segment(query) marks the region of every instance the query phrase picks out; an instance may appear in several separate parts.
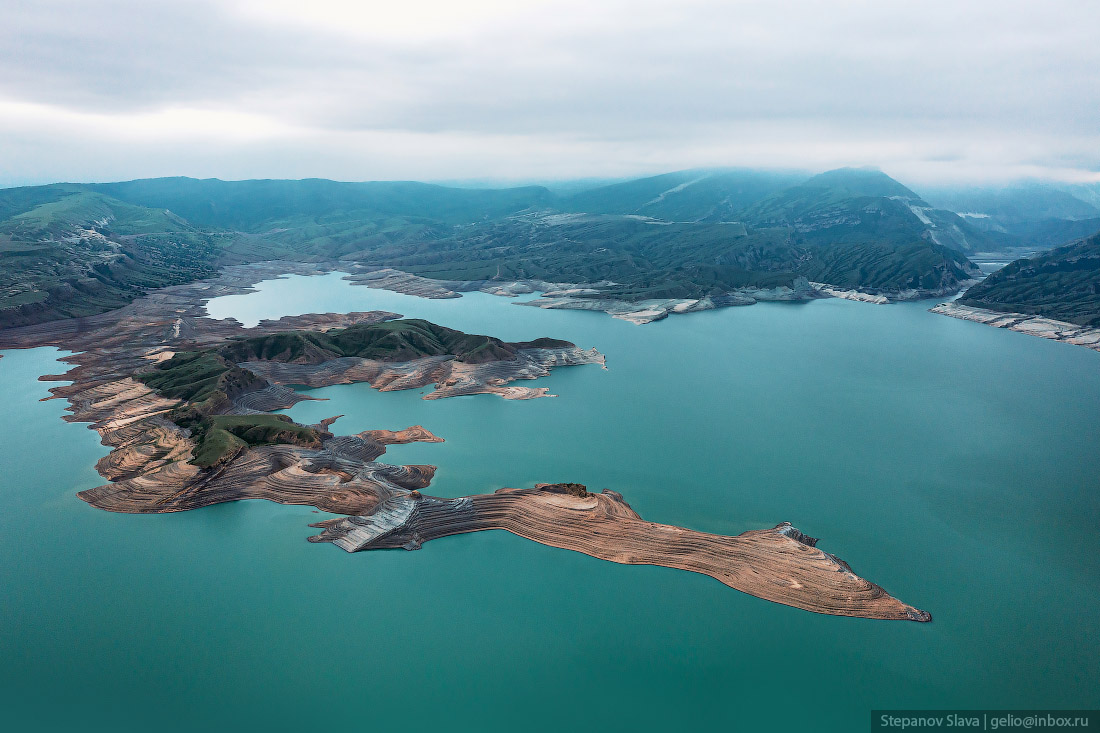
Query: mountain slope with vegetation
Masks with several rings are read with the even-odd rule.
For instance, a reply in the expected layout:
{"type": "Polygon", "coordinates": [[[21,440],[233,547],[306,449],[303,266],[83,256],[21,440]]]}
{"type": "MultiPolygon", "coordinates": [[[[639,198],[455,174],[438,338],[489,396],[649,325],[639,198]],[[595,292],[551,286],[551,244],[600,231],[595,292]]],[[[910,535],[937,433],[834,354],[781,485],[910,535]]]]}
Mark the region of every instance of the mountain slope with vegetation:
{"type": "Polygon", "coordinates": [[[795,173],[746,170],[687,170],[619,183],[588,190],[562,200],[556,205],[560,210],[578,213],[637,215],[673,222],[734,221],[745,207],[787,186],[793,185],[804,179],[806,175],[795,173]]]}
{"type": "Polygon", "coordinates": [[[1100,231],[1091,236],[1073,244],[1057,248],[1029,259],[1022,259],[1011,263],[968,290],[959,302],[967,305],[1003,312],[1013,312],[1042,316],[1100,329],[1100,231]]]}
{"type": "Polygon", "coordinates": [[[717,296],[737,288],[791,285],[800,278],[875,292],[918,290],[947,293],[975,273],[964,253],[982,244],[982,234],[949,212],[937,211],[904,186],[878,171],[844,169],[808,178],[798,174],[732,170],[679,172],[558,195],[541,186],[500,189],[465,189],[410,182],[341,183],[332,181],[230,181],[169,178],[105,184],[71,184],[0,190],[0,327],[92,314],[120,306],[151,289],[207,277],[225,265],[276,259],[307,261],[352,260],[446,280],[535,280],[606,284],[603,296],[628,299],[717,296]]]}
{"type": "Polygon", "coordinates": [[[1031,182],[1027,184],[999,187],[963,186],[930,188],[926,197],[942,208],[957,212],[974,228],[987,232],[1006,251],[1017,250],[1032,251],[1049,249],[1089,235],[1100,227],[1100,187],[1087,184],[1072,185],[1047,182],[1031,182]]]}
{"type": "Polygon", "coordinates": [[[0,325],[5,326],[88,315],[120,307],[147,290],[200,279],[216,272],[215,260],[223,235],[201,232],[183,219],[161,210],[128,204],[79,186],[63,185],[0,191],[0,211],[9,214],[0,223],[0,325]]]}

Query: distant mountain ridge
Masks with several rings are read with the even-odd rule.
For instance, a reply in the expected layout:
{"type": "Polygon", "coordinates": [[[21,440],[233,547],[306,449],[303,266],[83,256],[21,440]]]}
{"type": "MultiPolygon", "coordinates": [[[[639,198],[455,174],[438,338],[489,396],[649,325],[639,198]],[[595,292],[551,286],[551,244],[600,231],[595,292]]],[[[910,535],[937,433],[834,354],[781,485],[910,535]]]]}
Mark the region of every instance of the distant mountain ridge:
{"type": "Polygon", "coordinates": [[[646,216],[667,221],[683,222],[722,221],[735,220],[738,213],[756,201],[786,186],[795,184],[805,178],[805,174],[746,170],[719,170],[686,170],[594,188],[566,198],[557,205],[563,210],[584,213],[627,214],[646,216]]]}
{"type": "Polygon", "coordinates": [[[541,186],[494,189],[458,188],[414,182],[345,183],[320,179],[231,181],[166,178],[102,184],[71,184],[0,190],[0,254],[6,265],[0,277],[0,326],[90,314],[121,305],[149,289],[208,276],[225,264],[277,259],[312,261],[343,259],[398,268],[427,277],[456,280],[531,279],[574,283],[610,282],[603,295],[628,300],[663,297],[702,298],[739,288],[790,285],[801,277],[843,288],[882,292],[948,292],[977,273],[965,253],[995,245],[988,236],[951,212],[935,209],[911,190],[878,170],[841,169],[814,176],[790,172],[719,169],[683,171],[559,194],[541,186]]]}
{"type": "Polygon", "coordinates": [[[1067,243],[1091,233],[1100,227],[1086,222],[1100,221],[1100,184],[1063,184],[1040,182],[1001,187],[983,187],[971,186],[930,188],[925,196],[939,207],[959,213],[972,227],[986,232],[1005,249],[1041,250],[1067,243]]]}

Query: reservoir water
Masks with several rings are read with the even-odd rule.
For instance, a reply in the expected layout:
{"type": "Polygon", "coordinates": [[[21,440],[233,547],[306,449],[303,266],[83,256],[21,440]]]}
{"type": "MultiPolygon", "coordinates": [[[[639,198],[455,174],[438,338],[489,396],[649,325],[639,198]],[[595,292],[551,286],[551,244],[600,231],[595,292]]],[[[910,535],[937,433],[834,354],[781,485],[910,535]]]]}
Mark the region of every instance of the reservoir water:
{"type": "Polygon", "coordinates": [[[423,424],[447,442],[394,446],[382,461],[439,465],[430,494],[454,496],[546,481],[574,481],[619,491],[644,518],[728,535],[790,521],[894,595],[934,615],[932,624],[825,617],[755,599],[700,575],[662,568],[620,566],[494,531],[441,539],[419,550],[355,553],[306,542],[315,511],[251,500],[172,515],[115,515],[86,506],[74,492],[103,483],[93,466],[106,451],[86,425],[63,423],[64,405],[36,377],[65,370],[55,349],[2,352],[0,377],[5,409],[0,416],[0,708],[6,727],[81,730],[281,730],[340,725],[356,730],[743,730],[772,724],[817,731],[867,731],[872,708],[1100,708],[1100,353],[928,313],[929,302],[879,306],[836,300],[723,309],[637,326],[599,314],[518,307],[509,299],[476,293],[452,300],[425,300],[351,285],[333,274],[268,281],[256,293],[214,300],[209,311],[249,322],[292,313],[384,309],[514,341],[550,335],[602,350],[609,365],[561,368],[539,382],[558,397],[511,402],[492,395],[425,401],[421,391],[379,393],[362,384],[317,389],[288,413],[305,423],[343,412],[337,433],[423,424]]]}

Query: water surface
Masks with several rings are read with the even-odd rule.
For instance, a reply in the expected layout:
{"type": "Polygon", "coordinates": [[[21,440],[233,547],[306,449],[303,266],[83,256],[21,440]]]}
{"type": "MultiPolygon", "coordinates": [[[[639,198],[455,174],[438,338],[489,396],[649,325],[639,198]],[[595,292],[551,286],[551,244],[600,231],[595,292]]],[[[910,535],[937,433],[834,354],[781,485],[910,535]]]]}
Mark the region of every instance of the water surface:
{"type": "Polygon", "coordinates": [[[53,349],[3,353],[0,375],[7,410],[0,415],[0,534],[3,619],[0,647],[0,699],[7,721],[91,729],[299,728],[340,723],[365,728],[438,726],[450,730],[737,729],[778,724],[813,730],[865,730],[871,708],[1100,707],[1098,526],[1100,512],[1100,353],[925,312],[930,303],[877,306],[838,300],[752,306],[681,316],[641,327],[593,313],[537,310],[481,293],[436,302],[355,286],[330,275],[269,281],[257,293],[213,301],[210,312],[244,321],[303,312],[385,309],[515,341],[551,335],[604,351],[609,368],[577,366],[527,384],[548,386],[557,398],[509,402],[491,394],[425,402],[420,391],[380,393],[360,384],[309,390],[329,402],[302,402],[287,412],[303,422],[342,413],[337,432],[423,424],[448,442],[391,447],[390,461],[439,465],[431,493],[453,496],[545,481],[574,481],[619,491],[646,519],[732,534],[789,520],[889,592],[935,615],[932,624],[822,617],[749,597],[704,576],[661,568],[619,566],[492,531],[437,540],[418,550],[348,554],[303,541],[320,515],[307,508],[244,501],[175,515],[117,516],[87,507],[72,494],[101,482],[92,465],[106,451],[86,426],[62,423],[63,402],[49,401],[37,375],[60,371],[53,349]]]}

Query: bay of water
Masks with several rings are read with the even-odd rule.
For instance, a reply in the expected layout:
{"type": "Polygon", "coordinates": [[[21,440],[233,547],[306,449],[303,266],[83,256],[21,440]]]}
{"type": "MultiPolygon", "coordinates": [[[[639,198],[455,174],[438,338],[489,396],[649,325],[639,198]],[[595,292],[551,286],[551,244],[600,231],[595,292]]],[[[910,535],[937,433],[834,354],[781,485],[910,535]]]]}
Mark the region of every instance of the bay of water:
{"type": "Polygon", "coordinates": [[[447,442],[392,447],[383,461],[439,465],[430,494],[454,496],[546,481],[575,481],[620,492],[647,519],[728,535],[790,521],[896,596],[933,614],[931,625],[825,617],[755,599],[703,576],[663,568],[622,566],[529,542],[500,531],[440,539],[417,550],[346,554],[333,546],[306,544],[315,511],[250,500],[172,515],[119,516],[90,508],[73,495],[101,482],[93,463],[107,451],[85,425],[63,423],[64,402],[50,401],[38,375],[63,371],[54,349],[4,352],[0,367],[5,409],[0,415],[0,716],[17,727],[85,730],[293,729],[340,724],[360,729],[541,730],[753,729],[775,724],[819,731],[866,731],[872,708],[1100,708],[1100,555],[1100,353],[928,313],[929,303],[876,306],[839,300],[759,305],[680,316],[640,327],[599,314],[526,308],[484,293],[434,301],[352,286],[335,275],[264,282],[257,293],[214,300],[211,314],[249,322],[292,313],[384,309],[514,341],[550,335],[601,349],[609,365],[563,368],[529,385],[550,387],[556,398],[509,402],[491,394],[425,402],[421,390],[381,393],[359,384],[307,391],[328,401],[299,403],[288,414],[305,423],[343,412],[337,433],[423,424],[447,442]]]}

